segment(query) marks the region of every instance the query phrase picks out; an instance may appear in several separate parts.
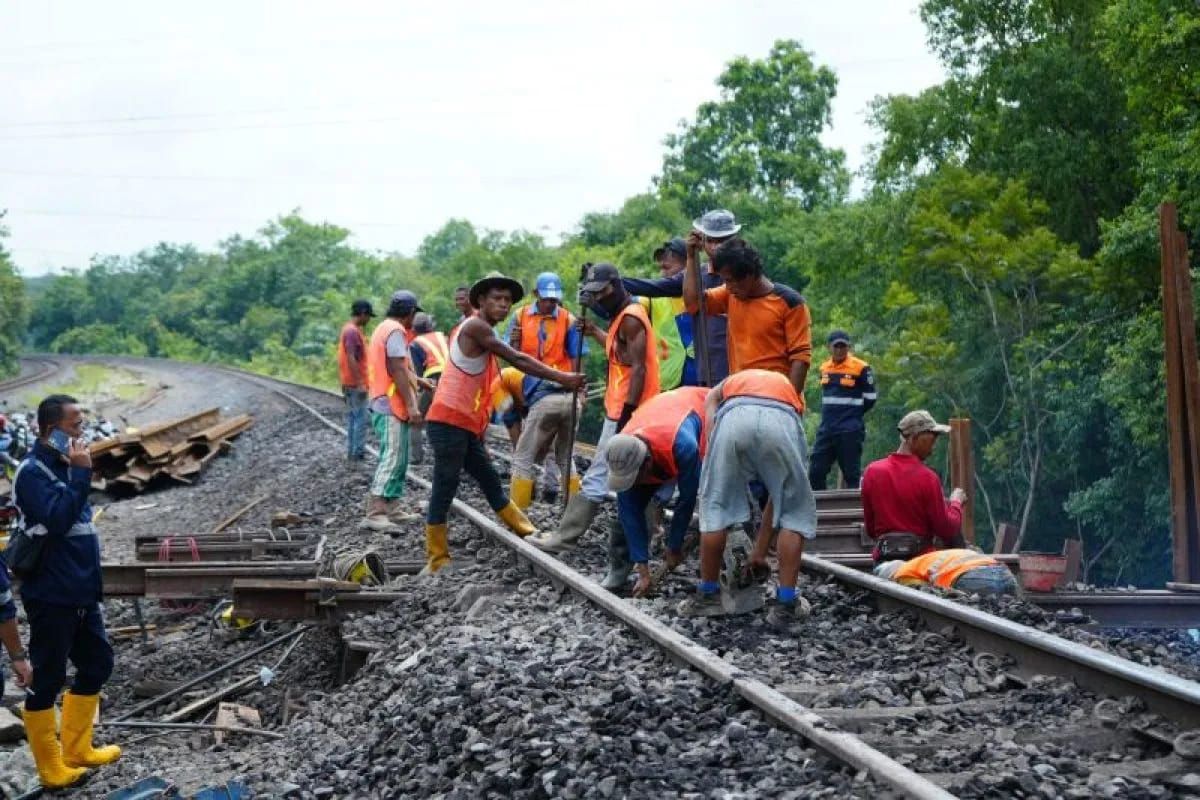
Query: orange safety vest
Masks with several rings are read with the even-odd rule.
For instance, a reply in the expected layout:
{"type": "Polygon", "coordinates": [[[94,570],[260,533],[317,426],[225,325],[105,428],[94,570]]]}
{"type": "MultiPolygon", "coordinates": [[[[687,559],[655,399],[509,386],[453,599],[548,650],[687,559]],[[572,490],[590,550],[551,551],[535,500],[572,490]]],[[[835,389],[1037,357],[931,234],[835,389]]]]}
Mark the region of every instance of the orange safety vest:
{"type": "Polygon", "coordinates": [[[733,374],[726,378],[722,386],[722,395],[725,400],[735,397],[742,396],[760,397],[773,400],[789,405],[802,415],[805,409],[803,397],[797,393],[789,378],[781,373],[760,369],[748,369],[733,374]]]}
{"type": "Polygon", "coordinates": [[[425,367],[421,377],[429,378],[442,374],[449,357],[449,344],[446,335],[437,330],[417,336],[412,342],[421,348],[426,356],[425,367]]]}
{"type": "Polygon", "coordinates": [[[402,394],[398,392],[392,378],[387,369],[387,340],[395,332],[406,333],[403,325],[397,320],[386,318],[373,330],[367,352],[367,370],[369,395],[371,400],[383,396],[388,397],[392,414],[402,421],[407,421],[409,416],[402,394]]]}
{"type": "Polygon", "coordinates": [[[645,380],[639,406],[660,393],[660,379],[656,337],[646,309],[638,303],[632,301],[618,313],[608,329],[606,341],[606,356],[608,360],[608,372],[605,396],[605,411],[608,419],[619,420],[628,395],[630,366],[619,363],[617,355],[617,345],[620,326],[627,315],[635,317],[645,327],[647,339],[645,351],[645,380]]]}
{"type": "MultiPolygon", "coordinates": [[[[363,383],[362,377],[357,377],[350,371],[349,356],[345,348],[345,337],[347,333],[352,332],[363,342],[363,352],[365,361],[366,348],[363,335],[358,326],[351,322],[347,322],[343,327],[339,336],[337,349],[341,386],[362,389],[363,383]]],[[[365,371],[365,364],[359,363],[360,373],[365,371]]]]}
{"type": "Polygon", "coordinates": [[[565,308],[559,307],[555,317],[547,317],[539,314],[535,305],[528,305],[521,309],[516,323],[520,325],[521,339],[521,351],[558,370],[568,372],[572,371],[572,361],[567,352],[567,342],[569,330],[575,318],[565,308]]]}
{"type": "Polygon", "coordinates": [[[493,354],[486,354],[485,368],[479,373],[468,373],[456,364],[453,356],[461,328],[454,332],[450,345],[450,356],[438,384],[426,420],[434,422],[440,422],[462,428],[482,437],[488,425],[492,411],[492,401],[491,388],[499,373],[498,361],[493,354]]]}
{"type": "Polygon", "coordinates": [[[680,388],[659,394],[642,404],[632,415],[623,432],[640,438],[647,444],[653,465],[652,473],[654,481],[664,483],[677,478],[679,473],[673,450],[676,437],[680,428],[692,412],[696,413],[702,423],[699,443],[701,458],[706,451],[707,437],[705,414],[705,401],[710,390],[705,387],[688,387],[680,388]]]}
{"type": "Polygon", "coordinates": [[[998,561],[988,556],[965,549],[947,549],[933,551],[916,557],[905,562],[893,577],[895,581],[903,583],[929,583],[948,590],[962,574],[973,568],[999,565],[998,561]]]}

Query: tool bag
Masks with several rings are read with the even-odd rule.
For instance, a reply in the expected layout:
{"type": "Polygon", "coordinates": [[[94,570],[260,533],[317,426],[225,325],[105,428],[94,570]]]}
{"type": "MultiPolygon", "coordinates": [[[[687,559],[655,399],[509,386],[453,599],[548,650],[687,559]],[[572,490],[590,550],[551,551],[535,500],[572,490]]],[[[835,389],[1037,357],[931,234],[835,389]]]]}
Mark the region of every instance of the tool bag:
{"type": "Polygon", "coordinates": [[[24,514],[16,500],[17,495],[16,487],[22,470],[31,463],[42,470],[58,487],[65,486],[53,472],[34,456],[22,462],[13,479],[12,503],[18,514],[16,525],[10,533],[8,543],[4,553],[5,562],[13,575],[20,579],[25,579],[35,574],[40,570],[49,530],[40,523],[31,527],[27,526],[24,514]]]}
{"type": "Polygon", "coordinates": [[[890,532],[880,536],[877,546],[879,554],[879,561],[900,560],[907,560],[915,557],[921,553],[925,546],[921,538],[915,534],[907,532],[890,532]]]}

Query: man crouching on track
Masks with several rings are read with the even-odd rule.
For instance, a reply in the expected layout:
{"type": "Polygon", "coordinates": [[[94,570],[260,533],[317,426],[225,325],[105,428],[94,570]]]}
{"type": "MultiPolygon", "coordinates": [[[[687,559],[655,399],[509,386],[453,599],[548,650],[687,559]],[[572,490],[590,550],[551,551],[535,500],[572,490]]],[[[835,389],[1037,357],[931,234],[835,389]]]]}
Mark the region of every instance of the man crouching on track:
{"type": "MultiPolygon", "coordinates": [[[[701,462],[706,444],[705,401],[710,391],[703,387],[684,387],[654,396],[635,411],[623,431],[610,439],[606,451],[609,490],[617,492],[617,516],[613,523],[620,530],[627,547],[621,585],[604,587],[617,590],[623,586],[631,561],[639,575],[632,593],[636,597],[643,596],[651,590],[646,513],[651,501],[666,483],[677,482],[679,498],[669,532],[664,560],[669,571],[681,564],[683,541],[694,512],[701,473],[701,462]]],[[[623,572],[610,562],[609,574],[623,572]]]]}
{"type": "Polygon", "coordinates": [[[24,575],[20,593],[30,628],[29,648],[34,677],[24,705],[23,720],[41,781],[46,788],[62,788],[79,782],[87,772],[86,768],[110,763],[119,759],[122,750],[115,746],[92,748],[93,723],[100,700],[99,692],[113,670],[113,651],[106,634],[101,606],[102,584],[99,542],[88,499],[91,477],[91,455],[83,440],[83,413],[75,399],[65,395],[52,395],[43,400],[37,410],[40,435],[14,479],[14,498],[30,538],[44,538],[38,567],[24,575]],[[63,699],[60,742],[53,705],[65,681],[68,658],[76,668],[74,683],[63,699]]]}
{"type": "Polygon", "coordinates": [[[512,305],[524,295],[519,282],[494,272],[472,285],[468,298],[479,313],[464,320],[451,338],[449,356],[427,417],[427,438],[434,455],[433,485],[428,505],[426,524],[427,574],[436,572],[450,563],[446,520],[464,469],[479,483],[489,505],[509,528],[522,537],[535,532],[535,527],[507,495],[485,449],[483,439],[492,411],[492,385],[499,372],[498,356],[528,374],[559,383],[571,390],[578,390],[585,383],[583,374],[560,372],[515,349],[497,337],[493,328],[507,316],[512,305]]]}
{"type": "MultiPolygon", "coordinates": [[[[779,578],[775,604],[768,613],[770,621],[779,627],[808,616],[809,603],[797,594],[796,586],[803,549],[803,540],[816,537],[816,503],[806,472],[808,455],[801,414],[804,406],[789,378],[777,372],[751,368],[734,374],[710,391],[705,410],[711,437],[700,483],[701,577],[696,595],[683,602],[679,612],[692,617],[723,614],[719,578],[728,529],[751,519],[747,485],[752,479],[763,483],[773,501],[770,529],[778,529],[779,578]]],[[[760,534],[750,566],[755,571],[766,569],[766,549],[770,541],[760,534]]]]}
{"type": "Polygon", "coordinates": [[[953,589],[970,594],[993,595],[1014,595],[1017,590],[1016,580],[1006,566],[990,556],[968,549],[952,548],[930,552],[905,561],[897,560],[885,561],[874,568],[874,575],[911,586],[933,585],[943,589],[953,589]]]}

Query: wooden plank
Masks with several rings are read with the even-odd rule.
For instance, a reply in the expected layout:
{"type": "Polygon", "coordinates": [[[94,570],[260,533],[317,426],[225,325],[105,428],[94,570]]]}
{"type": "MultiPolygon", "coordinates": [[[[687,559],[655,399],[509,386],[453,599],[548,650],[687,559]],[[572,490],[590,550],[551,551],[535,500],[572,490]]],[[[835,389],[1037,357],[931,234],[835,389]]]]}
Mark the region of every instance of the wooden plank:
{"type": "Polygon", "coordinates": [[[1002,522],[997,525],[993,550],[993,554],[1010,554],[1014,552],[1017,538],[1019,533],[1017,526],[1007,522],[1002,522]]]}
{"type": "Polygon", "coordinates": [[[1191,581],[1200,580],[1200,362],[1197,348],[1193,292],[1188,260],[1186,235],[1177,230],[1174,237],[1174,268],[1182,376],[1182,383],[1188,434],[1184,449],[1190,468],[1185,477],[1185,487],[1189,524],[1187,537],[1188,577],[1191,581]]]}
{"type": "Polygon", "coordinates": [[[1165,203],[1160,206],[1160,245],[1164,327],[1164,358],[1167,388],[1167,413],[1171,527],[1173,547],[1173,575],[1178,582],[1191,582],[1188,541],[1189,519],[1187,508],[1187,476],[1188,468],[1185,443],[1187,423],[1182,380],[1181,338],[1179,334],[1178,309],[1174,263],[1176,255],[1174,242],[1177,229],[1177,214],[1174,204],[1165,203]]]}
{"type": "Polygon", "coordinates": [[[968,545],[975,545],[974,508],[974,467],[971,440],[971,420],[967,418],[954,418],[950,420],[951,432],[951,480],[952,488],[962,488],[966,494],[963,509],[962,534],[968,545]]]}
{"type": "Polygon", "coordinates": [[[1059,585],[1079,582],[1082,557],[1082,543],[1080,539],[1069,538],[1064,541],[1063,554],[1067,559],[1066,569],[1059,585]]]}

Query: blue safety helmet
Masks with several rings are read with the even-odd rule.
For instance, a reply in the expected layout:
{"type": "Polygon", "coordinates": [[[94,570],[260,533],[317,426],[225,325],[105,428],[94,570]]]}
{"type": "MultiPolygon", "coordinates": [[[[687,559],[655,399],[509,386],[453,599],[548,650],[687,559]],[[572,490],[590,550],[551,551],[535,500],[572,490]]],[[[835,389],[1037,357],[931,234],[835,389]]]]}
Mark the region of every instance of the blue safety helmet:
{"type": "Polygon", "coordinates": [[[536,281],[536,292],[540,298],[562,300],[564,293],[562,281],[560,277],[555,273],[551,272],[545,272],[538,275],[536,281]]]}

